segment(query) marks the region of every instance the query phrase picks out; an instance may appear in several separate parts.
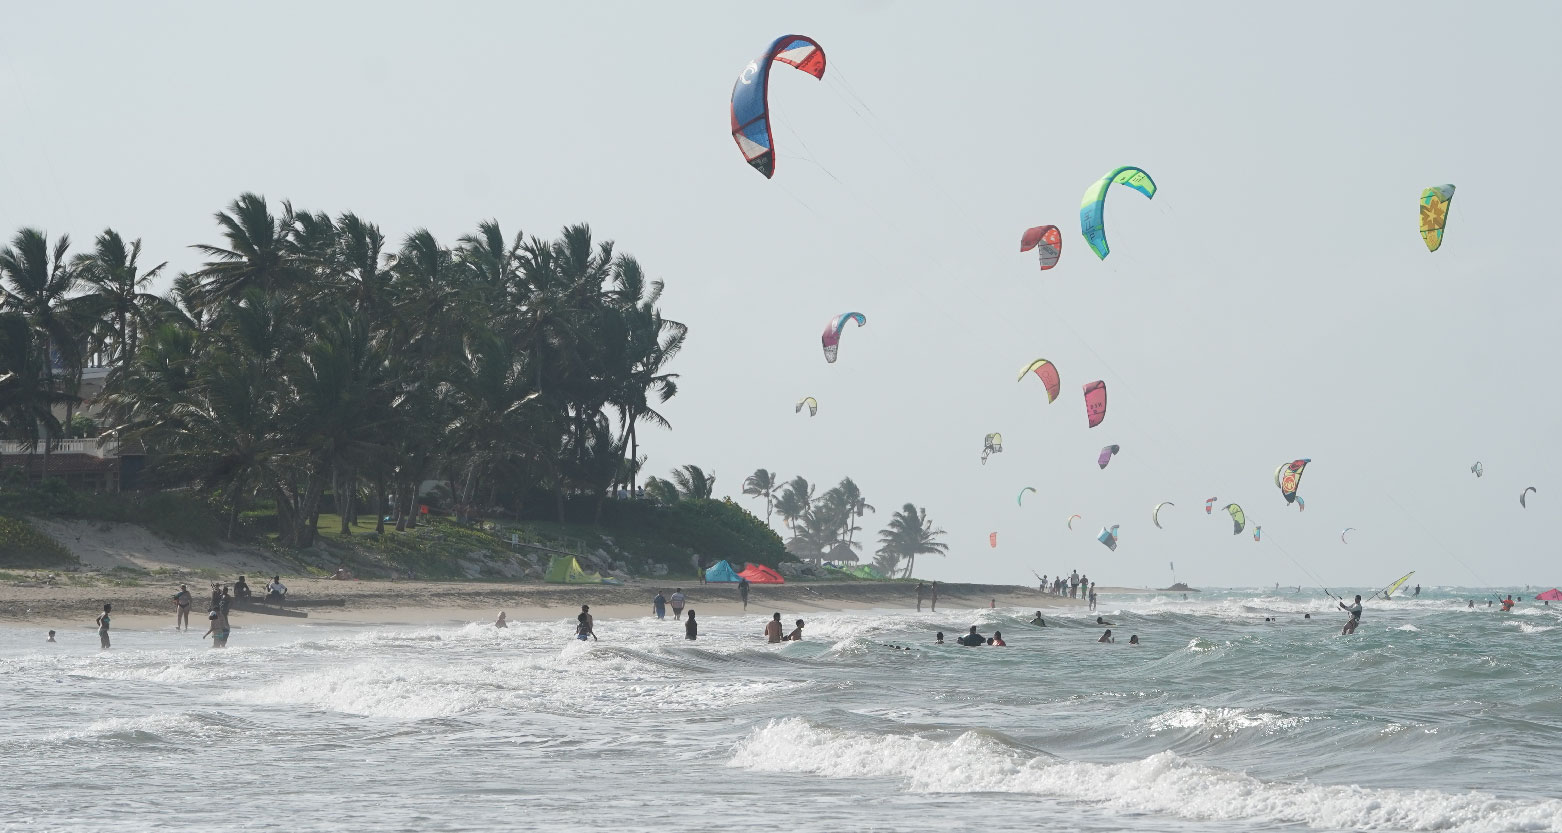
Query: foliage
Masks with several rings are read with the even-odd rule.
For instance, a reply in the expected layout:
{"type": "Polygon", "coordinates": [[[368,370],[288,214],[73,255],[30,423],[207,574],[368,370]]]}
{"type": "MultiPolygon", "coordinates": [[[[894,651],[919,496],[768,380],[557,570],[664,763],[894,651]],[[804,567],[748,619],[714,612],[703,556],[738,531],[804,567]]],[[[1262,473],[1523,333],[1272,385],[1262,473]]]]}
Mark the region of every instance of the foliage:
{"type": "Polygon", "coordinates": [[[68,549],[21,518],[0,514],[0,567],[21,568],[45,568],[77,565],[79,561],[68,549]]]}
{"type": "Polygon", "coordinates": [[[0,511],[12,514],[139,524],[168,539],[208,546],[215,544],[222,534],[221,520],[211,505],[198,496],[187,492],[96,494],[74,491],[59,479],[50,478],[35,486],[19,487],[13,484],[0,487],[0,511]]]}
{"type": "Polygon", "coordinates": [[[905,563],[904,577],[912,577],[916,556],[926,554],[947,555],[947,545],[937,540],[946,534],[944,530],[932,526],[925,509],[908,503],[893,515],[888,525],[880,531],[880,548],[877,563],[881,569],[891,568],[900,563],[905,563]]]}

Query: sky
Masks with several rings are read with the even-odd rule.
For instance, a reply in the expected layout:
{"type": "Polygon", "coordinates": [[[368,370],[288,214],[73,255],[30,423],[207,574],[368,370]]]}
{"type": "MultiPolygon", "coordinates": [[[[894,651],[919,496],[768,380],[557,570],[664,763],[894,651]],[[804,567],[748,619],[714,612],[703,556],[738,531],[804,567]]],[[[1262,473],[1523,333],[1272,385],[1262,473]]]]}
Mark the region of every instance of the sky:
{"type": "Polygon", "coordinates": [[[80,251],[106,226],[144,241],[147,262],[170,261],[170,274],[200,266],[189,244],[219,240],[211,215],[247,190],[312,211],[358,212],[396,240],[424,226],[449,245],[490,217],[507,231],[549,236],[582,221],[667,283],[663,312],[691,327],[667,432],[642,432],[647,474],[698,463],[737,501],[743,479],[760,467],[828,486],[850,475],[878,511],[863,520],[870,546],[892,511],[911,501],[947,532],[948,556],[918,561],[921,578],[1017,583],[1075,568],[1104,584],[1165,586],[1175,576],[1195,586],[1382,586],[1412,568],[1426,586],[1562,584],[1554,537],[1562,516],[1562,394],[1557,383],[1561,211],[1551,181],[1562,77],[1562,3],[1250,3],[300,3],[2,3],[8,35],[0,71],[0,234],[28,226],[71,235],[80,251]],[[813,36],[829,56],[822,82],[778,64],[769,91],[779,163],[771,181],[747,166],[729,134],[730,87],[746,63],[787,32],[813,36]],[[1078,199],[1089,184],[1120,164],[1145,168],[1160,187],[1153,201],[1115,187],[1105,203],[1111,256],[1098,261],[1079,234],[1078,199]],[[1457,185],[1443,249],[1429,254],[1416,231],[1419,192],[1443,182],[1457,185]],[[1025,227],[1050,223],[1065,232],[1062,261],[1045,274],[1016,244],[1025,227]],[[1272,485],[1276,465],[1309,456],[1300,513],[1272,485]],[[823,362],[819,331],[845,310],[868,316],[844,335],[837,364],[823,362]],[[1038,381],[1014,378],[1035,357],[1059,366],[1063,393],[1049,405],[1038,381]],[[1102,426],[1087,429],[1080,386],[1105,380],[1110,406],[1102,426]],[[1209,496],[1245,507],[1247,531],[1202,510],[1209,496]],[[981,465],[982,436],[1002,431],[1005,450],[981,465]],[[1096,531],[1121,524],[1115,553],[1095,542],[1096,531]],[[793,412],[801,396],[818,398],[818,417],[793,412]],[[1107,443],[1123,449],[1105,471],[1095,461],[1107,443]]]}

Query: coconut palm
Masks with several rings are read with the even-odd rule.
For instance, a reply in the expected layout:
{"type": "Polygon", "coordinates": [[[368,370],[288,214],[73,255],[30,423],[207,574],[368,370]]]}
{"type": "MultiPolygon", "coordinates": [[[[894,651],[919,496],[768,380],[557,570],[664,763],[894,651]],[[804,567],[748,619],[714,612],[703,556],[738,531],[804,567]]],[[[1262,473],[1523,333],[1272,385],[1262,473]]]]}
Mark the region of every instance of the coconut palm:
{"type": "Polygon", "coordinates": [[[709,499],[713,497],[715,473],[711,472],[708,476],[698,465],[689,464],[671,472],[672,480],[676,485],[678,493],[682,499],[709,499]]]}
{"type": "Polygon", "coordinates": [[[894,513],[888,525],[880,531],[880,553],[894,556],[905,564],[904,576],[909,578],[913,574],[915,560],[918,555],[935,554],[942,556],[947,554],[947,545],[937,540],[946,534],[944,530],[933,527],[925,510],[907,502],[901,510],[894,513]]]}
{"type": "Polygon", "coordinates": [[[96,238],[93,252],[77,255],[72,264],[80,280],[91,287],[92,291],[74,300],[88,310],[95,323],[92,334],[93,347],[108,353],[109,365],[122,372],[129,366],[138,348],[141,334],[176,312],[168,301],[145,290],[168,264],[162,263],[143,271],[139,263],[142,245],[139,238],[128,245],[114,229],[107,229],[96,238]]]}
{"type": "Polygon", "coordinates": [[[770,524],[775,501],[776,493],[780,485],[776,474],[760,467],[743,482],[743,494],[752,497],[763,497],[766,505],[766,524],[770,524]]]}
{"type": "Polygon", "coordinates": [[[774,509],[781,517],[785,526],[791,528],[810,512],[814,496],[814,488],[803,476],[796,476],[784,486],[779,497],[775,501],[774,509]]]}

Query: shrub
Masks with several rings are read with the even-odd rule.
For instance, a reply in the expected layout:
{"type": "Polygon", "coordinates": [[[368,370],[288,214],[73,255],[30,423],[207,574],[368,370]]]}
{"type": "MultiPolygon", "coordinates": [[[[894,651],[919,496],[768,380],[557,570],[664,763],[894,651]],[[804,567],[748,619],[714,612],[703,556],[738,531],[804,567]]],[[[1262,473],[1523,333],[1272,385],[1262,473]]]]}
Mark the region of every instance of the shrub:
{"type": "Polygon", "coordinates": [[[0,515],[0,567],[27,568],[44,568],[77,565],[80,561],[62,545],[21,518],[0,515]]]}

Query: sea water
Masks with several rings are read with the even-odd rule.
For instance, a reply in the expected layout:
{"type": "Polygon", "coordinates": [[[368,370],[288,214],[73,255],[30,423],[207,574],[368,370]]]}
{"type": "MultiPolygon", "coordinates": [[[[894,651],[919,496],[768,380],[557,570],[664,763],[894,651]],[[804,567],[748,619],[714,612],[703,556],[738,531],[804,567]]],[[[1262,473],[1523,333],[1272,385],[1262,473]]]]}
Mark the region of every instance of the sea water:
{"type": "Polygon", "coordinates": [[[226,651],[211,650],[192,632],[116,630],[113,651],[99,652],[91,629],[69,630],[47,645],[39,628],[0,627],[0,830],[494,831],[499,830],[1053,831],[1336,830],[1562,831],[1562,612],[1525,601],[1512,615],[1485,606],[1486,592],[1450,589],[1369,605],[1357,635],[1340,636],[1345,616],[1320,594],[1258,591],[1106,598],[1097,613],[1045,611],[1047,628],[1030,626],[1031,609],[781,613],[786,623],[806,617],[806,642],[769,646],[758,636],[770,612],[759,589],[753,617],[703,617],[699,642],[685,642],[681,623],[646,618],[597,622],[601,642],[574,642],[571,619],[542,623],[353,627],[243,620],[226,651]],[[952,640],[972,626],[1004,632],[1009,648],[933,646],[935,630],[952,640]],[[1118,644],[1099,644],[1095,614],[1111,620],[1118,644]]]}

